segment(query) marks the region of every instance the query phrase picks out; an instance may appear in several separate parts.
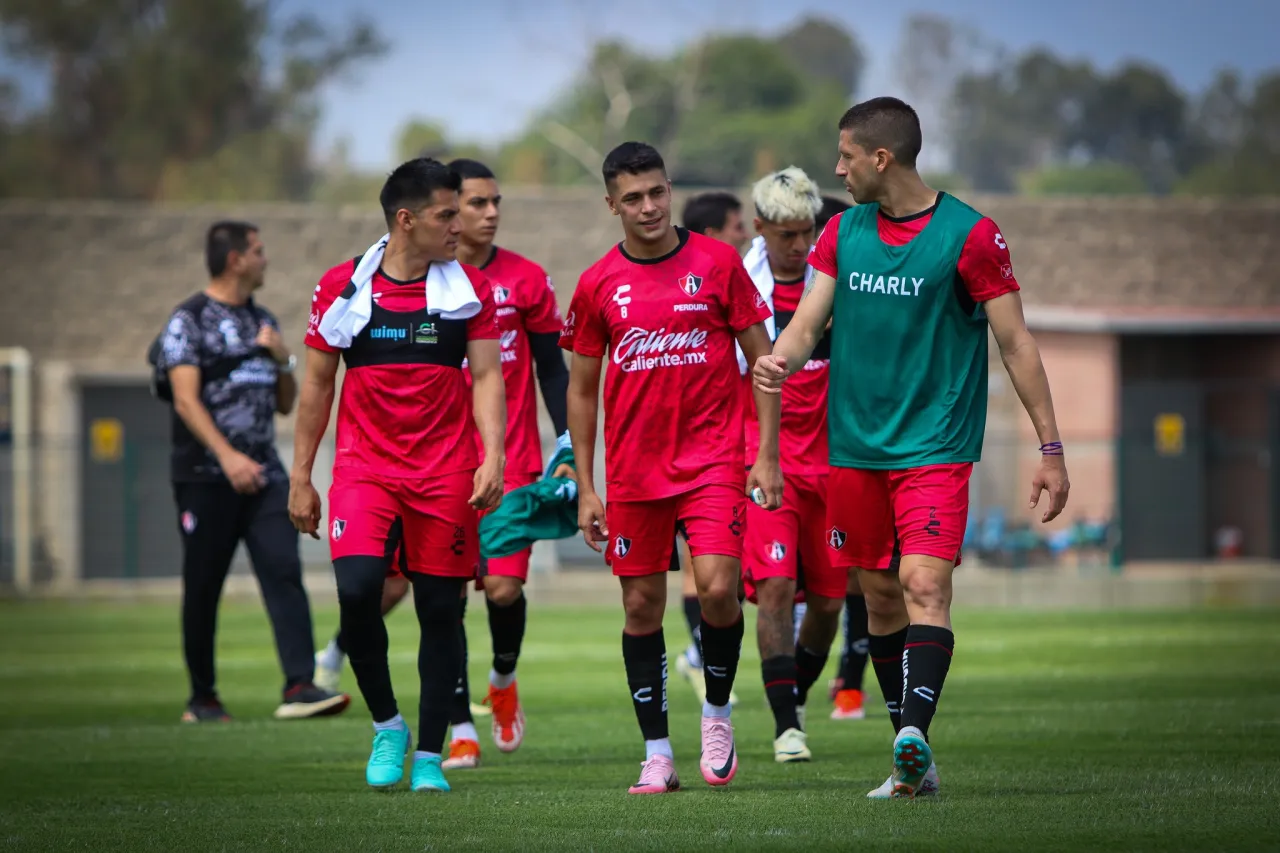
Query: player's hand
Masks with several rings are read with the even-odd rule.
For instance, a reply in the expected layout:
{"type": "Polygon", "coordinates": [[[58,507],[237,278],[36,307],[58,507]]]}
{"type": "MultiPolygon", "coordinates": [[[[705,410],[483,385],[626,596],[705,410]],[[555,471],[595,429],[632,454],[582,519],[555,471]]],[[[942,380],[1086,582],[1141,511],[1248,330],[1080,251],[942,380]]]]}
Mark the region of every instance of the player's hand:
{"type": "Polygon", "coordinates": [[[318,531],[321,514],[321,500],[312,483],[308,480],[304,482],[291,481],[289,490],[288,509],[290,520],[298,531],[316,539],[320,538],[318,531]]]}
{"type": "Polygon", "coordinates": [[[603,553],[600,543],[608,541],[609,537],[604,507],[603,503],[597,494],[593,492],[588,494],[580,492],[578,499],[579,517],[579,528],[588,546],[598,553],[603,553]]]}
{"type": "Polygon", "coordinates": [[[576,482],[577,478],[576,470],[573,466],[566,463],[562,463],[556,467],[551,474],[551,478],[566,478],[576,482]]]}
{"type": "Polygon", "coordinates": [[[752,372],[754,386],[765,393],[780,394],[784,382],[788,375],[786,358],[772,353],[758,358],[752,372]]]}
{"type": "Polygon", "coordinates": [[[765,503],[759,504],[765,509],[771,511],[780,508],[782,504],[784,485],[782,472],[778,462],[758,459],[750,470],[747,481],[747,495],[755,501],[754,493],[757,488],[763,493],[765,503]]]}
{"type": "Polygon", "coordinates": [[[482,512],[496,508],[500,504],[503,492],[503,478],[504,460],[488,456],[477,470],[474,479],[474,492],[468,502],[475,509],[482,512]]]}
{"type": "Polygon", "coordinates": [[[289,353],[278,330],[268,324],[263,324],[260,329],[255,342],[256,346],[267,349],[276,362],[282,364],[288,361],[289,353]]]}
{"type": "Polygon", "coordinates": [[[1032,482],[1032,489],[1029,503],[1031,508],[1038,506],[1042,492],[1049,492],[1049,505],[1042,516],[1042,523],[1047,523],[1060,515],[1067,503],[1070,486],[1064,459],[1061,455],[1044,455],[1032,482]]]}
{"type": "Polygon", "coordinates": [[[224,457],[219,459],[220,467],[235,491],[241,494],[253,494],[258,492],[266,483],[264,467],[244,454],[231,449],[224,457]]]}

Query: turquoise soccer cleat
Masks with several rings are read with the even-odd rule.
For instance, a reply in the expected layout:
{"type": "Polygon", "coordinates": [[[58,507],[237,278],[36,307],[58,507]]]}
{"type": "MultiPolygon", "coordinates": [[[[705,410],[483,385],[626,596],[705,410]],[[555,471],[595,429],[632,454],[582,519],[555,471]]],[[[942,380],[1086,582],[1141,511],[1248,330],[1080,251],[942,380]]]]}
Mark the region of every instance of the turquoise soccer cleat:
{"type": "Polygon", "coordinates": [[[451,790],[443,774],[441,764],[441,758],[437,756],[414,759],[411,778],[411,789],[416,792],[447,792],[451,790]]]}
{"type": "Polygon", "coordinates": [[[409,749],[411,737],[409,728],[405,726],[397,729],[391,729],[375,732],[372,751],[366,767],[366,781],[371,787],[383,789],[393,787],[402,780],[404,773],[404,758],[409,749]]]}

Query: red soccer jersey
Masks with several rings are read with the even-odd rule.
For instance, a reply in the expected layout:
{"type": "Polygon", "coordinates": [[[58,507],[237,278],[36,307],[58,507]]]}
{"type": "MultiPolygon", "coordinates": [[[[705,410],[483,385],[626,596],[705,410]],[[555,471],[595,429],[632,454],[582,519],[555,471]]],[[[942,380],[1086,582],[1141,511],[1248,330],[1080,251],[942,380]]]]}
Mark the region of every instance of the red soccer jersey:
{"type": "MultiPolygon", "coordinates": [[[[830,351],[829,335],[824,334],[805,366],[790,377],[782,389],[779,443],[780,464],[784,473],[791,475],[826,474],[829,470],[827,422],[828,382],[830,351]]],[[[773,293],[774,310],[779,334],[793,318],[803,292],[804,281],[775,282],[773,293]]],[[[753,462],[759,446],[759,431],[751,379],[749,372],[745,380],[746,406],[746,461],[753,462]]]]}
{"type": "Polygon", "coordinates": [[[670,497],[710,483],[745,485],[743,407],[735,345],[737,334],[771,315],[732,246],[679,228],[680,246],[665,257],[645,261],[631,259],[617,245],[580,277],[559,343],[563,348],[587,357],[608,357],[604,391],[606,480],[609,500],[642,501],[670,497]]]}
{"type": "MultiPolygon", "coordinates": [[[[1012,267],[1007,244],[994,221],[984,216],[971,230],[957,264],[958,272],[971,298],[979,304],[1019,289],[1012,267]]],[[[881,212],[878,216],[878,234],[886,244],[896,246],[905,245],[921,232],[931,219],[935,206],[914,215],[894,219],[881,212]]],[[[831,276],[836,277],[838,238],[842,214],[836,214],[827,224],[810,253],[809,263],[815,269],[831,276]]]]}
{"type": "MultiPolygon", "coordinates": [[[[541,267],[518,254],[496,247],[490,259],[480,268],[491,284],[500,332],[502,365],[506,391],[507,421],[505,441],[506,469],[513,473],[541,473],[543,468],[541,442],[538,427],[534,368],[529,340],[529,334],[559,333],[563,325],[551,279],[541,267]]],[[[483,459],[483,447],[477,429],[476,442],[483,459]]],[[[470,371],[465,375],[470,385],[470,371]]]]}
{"type": "MultiPolygon", "coordinates": [[[[424,279],[404,283],[387,277],[379,270],[373,280],[373,309],[371,319],[342,354],[346,366],[337,415],[335,467],[368,471],[384,477],[420,477],[474,469],[478,466],[469,390],[462,366],[468,340],[499,338],[492,292],[487,278],[476,268],[463,265],[483,308],[470,320],[446,320],[428,313],[424,279]]],[[[351,260],[326,272],[316,287],[305,344],[328,353],[336,351],[318,331],[320,319],[349,282],[355,266],[351,260]]]]}

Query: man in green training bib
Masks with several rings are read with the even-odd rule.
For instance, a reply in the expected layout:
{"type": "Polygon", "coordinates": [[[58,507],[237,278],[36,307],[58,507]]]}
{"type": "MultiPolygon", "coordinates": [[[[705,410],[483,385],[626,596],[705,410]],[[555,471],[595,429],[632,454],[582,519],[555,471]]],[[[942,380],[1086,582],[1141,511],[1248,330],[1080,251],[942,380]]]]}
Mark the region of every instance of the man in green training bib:
{"type": "Polygon", "coordinates": [[[958,564],[968,513],[968,488],[973,464],[980,459],[986,420],[988,326],[996,339],[1006,370],[1040,437],[1042,462],[1032,482],[1031,507],[1048,491],[1045,523],[1059,515],[1066,503],[1069,485],[1048,382],[1036,343],[1027,329],[1007,245],[995,222],[952,196],[927,187],[914,167],[923,142],[918,117],[911,107],[895,98],[876,98],[851,107],[840,120],[838,175],[858,205],[830,219],[812,252],[806,293],[770,355],[759,358],[752,372],[759,389],[779,394],[786,377],[803,368],[831,320],[829,411],[830,466],[826,537],[833,566],[857,569],[868,612],[869,654],[896,732],[892,776],[870,798],[909,797],[938,792],[938,779],[927,735],[955,647],[950,618],[953,568],[958,564]]]}

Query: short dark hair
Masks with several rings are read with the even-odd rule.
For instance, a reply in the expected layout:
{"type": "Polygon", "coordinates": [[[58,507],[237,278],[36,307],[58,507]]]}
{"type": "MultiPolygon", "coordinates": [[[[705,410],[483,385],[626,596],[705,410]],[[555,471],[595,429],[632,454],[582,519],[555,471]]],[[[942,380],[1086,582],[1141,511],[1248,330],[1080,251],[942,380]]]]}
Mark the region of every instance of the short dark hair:
{"type": "Polygon", "coordinates": [[[847,110],[839,122],[839,131],[849,130],[857,144],[868,150],[883,148],[890,151],[898,163],[905,167],[914,168],[922,145],[922,133],[918,116],[914,109],[900,99],[889,97],[878,97],[857,104],[847,110]]]}
{"type": "Polygon", "coordinates": [[[709,229],[721,230],[725,227],[729,214],[742,209],[742,202],[732,193],[720,191],[714,191],[696,195],[688,199],[682,211],[682,225],[691,232],[705,235],[709,229]]]}
{"type": "Polygon", "coordinates": [[[649,171],[660,170],[666,172],[664,160],[653,146],[644,143],[631,141],[622,143],[609,152],[604,161],[602,168],[602,174],[607,187],[612,187],[619,174],[638,175],[649,171]]]}
{"type": "Polygon", "coordinates": [[[419,209],[429,204],[435,191],[443,189],[456,192],[460,190],[462,180],[458,173],[434,158],[420,157],[402,163],[388,176],[380,193],[380,202],[388,226],[392,224],[399,209],[419,209]]]}
{"type": "Polygon", "coordinates": [[[823,196],[823,202],[821,210],[815,220],[816,233],[820,234],[830,220],[844,211],[850,209],[852,205],[841,199],[831,196],[823,196]]]}
{"type": "Polygon", "coordinates": [[[246,253],[249,247],[249,236],[260,231],[255,224],[242,221],[219,221],[210,226],[206,239],[206,264],[210,276],[216,278],[225,272],[231,251],[246,253]]]}
{"type": "Polygon", "coordinates": [[[495,175],[489,167],[477,160],[465,158],[459,158],[449,162],[448,167],[457,173],[463,181],[470,179],[496,179],[495,175]]]}

